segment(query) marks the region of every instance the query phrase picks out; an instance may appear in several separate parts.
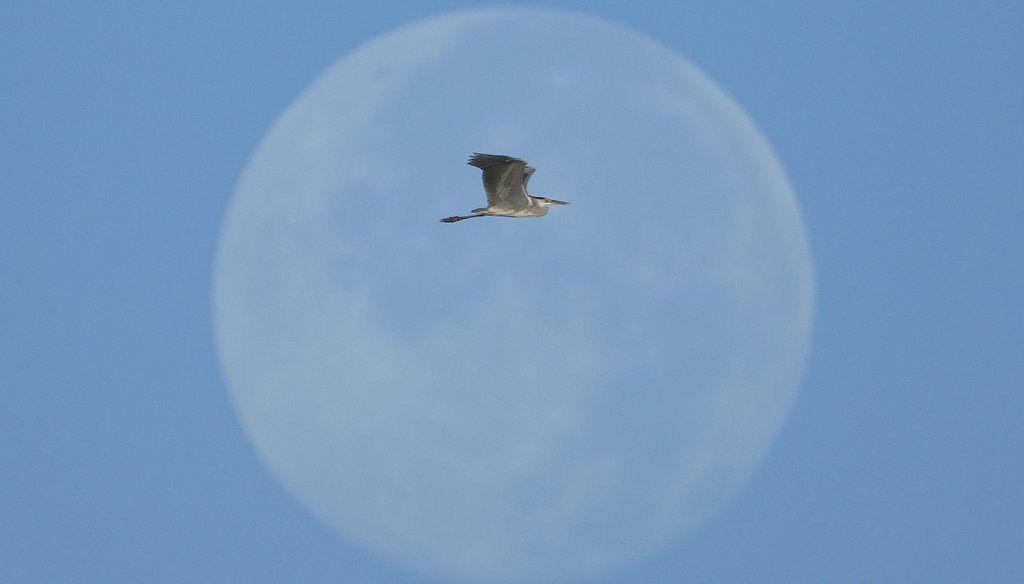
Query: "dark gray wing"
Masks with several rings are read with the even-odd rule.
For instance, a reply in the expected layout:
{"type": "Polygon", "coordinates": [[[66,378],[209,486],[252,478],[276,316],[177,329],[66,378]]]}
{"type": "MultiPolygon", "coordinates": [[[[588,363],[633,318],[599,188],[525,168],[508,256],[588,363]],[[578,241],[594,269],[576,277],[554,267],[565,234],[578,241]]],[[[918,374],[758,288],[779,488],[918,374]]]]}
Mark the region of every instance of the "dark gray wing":
{"type": "Polygon", "coordinates": [[[529,207],[529,200],[525,188],[525,183],[528,178],[526,162],[517,158],[501,155],[474,153],[467,163],[482,170],[484,187],[487,194],[488,206],[514,211],[529,207]]]}

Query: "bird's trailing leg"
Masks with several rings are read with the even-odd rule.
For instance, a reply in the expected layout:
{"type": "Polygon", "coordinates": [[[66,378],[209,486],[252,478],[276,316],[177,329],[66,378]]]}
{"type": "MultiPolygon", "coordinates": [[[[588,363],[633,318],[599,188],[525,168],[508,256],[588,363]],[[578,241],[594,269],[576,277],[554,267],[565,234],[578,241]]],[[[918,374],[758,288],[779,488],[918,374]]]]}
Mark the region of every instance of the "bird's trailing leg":
{"type": "Polygon", "coordinates": [[[456,216],[448,217],[441,219],[441,222],[446,223],[452,223],[460,221],[466,219],[486,216],[483,214],[473,214],[466,216],[456,216]]]}

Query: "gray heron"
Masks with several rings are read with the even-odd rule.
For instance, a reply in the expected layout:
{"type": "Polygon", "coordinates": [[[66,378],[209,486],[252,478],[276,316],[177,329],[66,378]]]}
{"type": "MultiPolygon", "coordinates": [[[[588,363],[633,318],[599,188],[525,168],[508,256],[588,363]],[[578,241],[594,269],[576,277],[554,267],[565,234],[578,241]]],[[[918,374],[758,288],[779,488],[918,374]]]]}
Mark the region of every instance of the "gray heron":
{"type": "Polygon", "coordinates": [[[549,205],[567,205],[564,201],[528,195],[527,184],[535,169],[528,166],[525,160],[507,156],[475,153],[468,159],[468,164],[482,170],[484,188],[487,195],[487,207],[472,210],[470,215],[448,217],[440,220],[445,223],[452,223],[470,218],[490,216],[511,217],[539,217],[547,215],[549,205]]]}

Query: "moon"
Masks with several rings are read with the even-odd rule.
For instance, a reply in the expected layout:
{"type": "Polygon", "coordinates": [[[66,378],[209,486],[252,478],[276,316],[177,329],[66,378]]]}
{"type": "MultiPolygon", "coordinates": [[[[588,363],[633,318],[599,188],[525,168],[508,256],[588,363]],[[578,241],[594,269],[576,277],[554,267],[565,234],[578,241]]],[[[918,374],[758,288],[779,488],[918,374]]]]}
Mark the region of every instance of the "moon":
{"type": "Polygon", "coordinates": [[[351,544],[414,574],[460,582],[571,582],[597,577],[637,564],[680,542],[727,504],[763,461],[796,399],[809,348],[813,311],[812,261],[798,203],[770,146],[738,104],[688,60],[640,33],[579,12],[516,8],[461,11],[421,21],[382,34],[330,66],[276,120],[244,170],[224,220],[215,262],[212,293],[216,347],[234,409],[253,447],[270,472],[303,507],[351,544]],[[447,226],[437,220],[484,204],[480,172],[464,163],[472,151],[523,157],[536,167],[530,193],[571,201],[540,219],[481,218],[447,226]]]}

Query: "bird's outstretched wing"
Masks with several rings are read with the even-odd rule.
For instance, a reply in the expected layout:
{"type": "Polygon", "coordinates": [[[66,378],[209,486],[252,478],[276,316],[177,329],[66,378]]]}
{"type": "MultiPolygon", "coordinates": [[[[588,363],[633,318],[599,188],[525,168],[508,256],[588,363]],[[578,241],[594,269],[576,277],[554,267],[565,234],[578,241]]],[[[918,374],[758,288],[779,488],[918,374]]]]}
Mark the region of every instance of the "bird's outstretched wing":
{"type": "Polygon", "coordinates": [[[474,153],[467,163],[482,170],[484,187],[487,195],[488,206],[514,211],[529,207],[529,200],[525,186],[533,169],[528,169],[526,161],[509,156],[474,153]]]}

